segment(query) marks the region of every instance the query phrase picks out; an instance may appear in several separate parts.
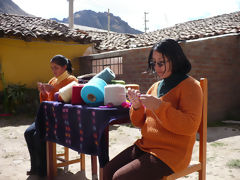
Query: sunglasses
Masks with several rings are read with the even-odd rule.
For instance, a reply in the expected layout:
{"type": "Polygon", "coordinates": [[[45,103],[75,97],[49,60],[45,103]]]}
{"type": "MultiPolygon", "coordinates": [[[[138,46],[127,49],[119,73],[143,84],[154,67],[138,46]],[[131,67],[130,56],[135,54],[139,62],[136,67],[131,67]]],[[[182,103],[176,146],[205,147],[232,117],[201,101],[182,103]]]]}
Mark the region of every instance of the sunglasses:
{"type": "Polygon", "coordinates": [[[156,63],[157,64],[159,68],[165,65],[167,61],[161,61],[157,62],[155,61],[151,61],[150,64],[152,67],[155,67],[156,63]]]}

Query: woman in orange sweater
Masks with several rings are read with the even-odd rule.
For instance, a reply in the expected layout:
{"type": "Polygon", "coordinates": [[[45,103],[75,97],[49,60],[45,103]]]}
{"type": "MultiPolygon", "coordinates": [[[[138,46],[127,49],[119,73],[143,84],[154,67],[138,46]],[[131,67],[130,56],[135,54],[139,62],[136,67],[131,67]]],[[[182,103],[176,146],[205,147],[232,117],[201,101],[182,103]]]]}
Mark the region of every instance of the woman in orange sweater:
{"type": "Polygon", "coordinates": [[[184,54],[179,44],[172,39],[168,39],[155,44],[151,50],[148,61],[149,70],[153,71],[159,76],[161,80],[153,84],[146,94],[142,94],[138,91],[130,89],[128,91],[128,96],[132,104],[130,111],[130,117],[132,124],[141,129],[142,138],[136,141],[133,145],[126,149],[110,161],[104,168],[104,180],[128,180],[132,179],[143,180],[149,179],[156,180],[173,173],[184,169],[189,165],[196,136],[197,131],[200,124],[201,118],[203,97],[200,83],[192,77],[187,75],[191,69],[191,64],[184,54]]]}
{"type": "MultiPolygon", "coordinates": [[[[65,57],[61,55],[56,55],[51,59],[50,64],[54,77],[47,83],[42,83],[38,82],[38,89],[40,93],[40,102],[45,101],[53,101],[54,99],[54,94],[61,88],[74,81],[78,82],[77,78],[75,76],[71,75],[72,71],[72,66],[70,60],[69,60],[65,57]]],[[[30,156],[31,163],[31,167],[30,171],[27,171],[27,175],[31,175],[35,174],[41,176],[45,176],[46,174],[46,148],[45,141],[44,141],[40,139],[36,130],[35,121],[32,125],[27,128],[24,134],[27,144],[30,156]]]]}

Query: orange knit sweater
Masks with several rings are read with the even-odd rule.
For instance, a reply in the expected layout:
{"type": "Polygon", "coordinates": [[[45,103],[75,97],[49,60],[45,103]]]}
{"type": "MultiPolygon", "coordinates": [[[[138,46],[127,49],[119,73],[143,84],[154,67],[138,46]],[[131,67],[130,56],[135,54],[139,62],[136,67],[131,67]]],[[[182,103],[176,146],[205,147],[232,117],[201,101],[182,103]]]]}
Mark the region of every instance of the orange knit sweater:
{"type": "MultiPolygon", "coordinates": [[[[197,131],[201,121],[203,97],[200,83],[192,77],[188,77],[171,90],[166,94],[160,98],[162,102],[158,108],[153,112],[143,107],[143,106],[136,110],[131,107],[130,113],[130,117],[133,124],[141,129],[142,138],[137,140],[135,143],[138,147],[144,151],[152,154],[160,159],[164,162],[175,172],[185,169],[189,164],[191,160],[192,151],[195,141],[197,131]]],[[[157,91],[159,82],[155,82],[147,93],[157,97],[157,91]]]]}
{"type": "Polygon", "coordinates": [[[53,101],[54,99],[54,94],[60,90],[58,89],[60,89],[73,81],[74,81],[78,82],[77,78],[75,76],[71,75],[70,75],[65,79],[63,80],[59,83],[57,83],[57,79],[58,78],[54,77],[51,79],[49,79],[51,80],[47,83],[53,86],[54,87],[53,91],[52,91],[48,94],[45,96],[41,93],[40,94],[40,102],[45,101],[53,101]]]}

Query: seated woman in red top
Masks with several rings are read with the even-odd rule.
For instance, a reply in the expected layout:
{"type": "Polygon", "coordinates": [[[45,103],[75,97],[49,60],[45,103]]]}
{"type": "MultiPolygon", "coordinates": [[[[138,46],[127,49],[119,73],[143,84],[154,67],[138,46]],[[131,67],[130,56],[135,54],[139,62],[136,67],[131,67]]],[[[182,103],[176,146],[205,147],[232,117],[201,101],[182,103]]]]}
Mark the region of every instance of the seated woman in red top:
{"type": "MultiPolygon", "coordinates": [[[[45,101],[53,101],[54,99],[54,94],[61,88],[74,81],[78,82],[77,78],[75,76],[71,75],[72,71],[72,66],[70,60],[69,60],[65,57],[61,55],[56,55],[51,59],[50,64],[54,77],[47,83],[42,83],[38,82],[38,89],[40,93],[40,102],[45,101]]],[[[46,148],[45,141],[41,140],[36,131],[35,121],[32,125],[27,128],[24,134],[27,144],[30,156],[31,163],[31,167],[30,171],[27,171],[27,175],[31,175],[36,174],[40,176],[45,176],[46,174],[46,148]]]]}
{"type": "Polygon", "coordinates": [[[132,104],[130,111],[130,118],[133,125],[141,129],[142,138],[136,141],[133,145],[126,149],[110,161],[104,168],[104,180],[131,180],[135,179],[140,180],[158,180],[165,176],[169,175],[174,172],[180,171],[184,169],[189,165],[197,131],[200,124],[201,118],[203,98],[201,87],[199,82],[187,74],[191,69],[191,65],[178,43],[171,39],[167,39],[160,42],[153,46],[149,55],[148,64],[149,69],[157,74],[161,80],[152,85],[146,94],[142,94],[138,91],[130,89],[128,91],[128,96],[132,104]]]}

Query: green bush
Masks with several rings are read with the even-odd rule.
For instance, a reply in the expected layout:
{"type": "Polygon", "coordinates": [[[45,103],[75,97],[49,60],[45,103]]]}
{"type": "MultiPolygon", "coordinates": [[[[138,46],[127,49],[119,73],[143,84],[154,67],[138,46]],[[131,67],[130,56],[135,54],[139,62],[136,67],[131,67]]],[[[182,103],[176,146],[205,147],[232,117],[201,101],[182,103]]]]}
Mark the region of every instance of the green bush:
{"type": "Polygon", "coordinates": [[[34,89],[26,88],[26,85],[9,84],[4,90],[5,91],[0,93],[2,94],[0,96],[4,97],[5,95],[5,100],[2,105],[1,105],[4,113],[20,114],[23,113],[32,114],[36,114],[39,104],[39,97],[37,89],[34,89]]]}
{"type": "Polygon", "coordinates": [[[0,113],[1,113],[5,112],[3,110],[3,91],[0,91],[0,113]]]}
{"type": "Polygon", "coordinates": [[[18,109],[19,114],[20,112],[25,114],[28,113],[26,114],[36,115],[37,111],[39,107],[40,102],[39,101],[39,93],[37,89],[35,88],[36,89],[31,88],[27,88],[26,91],[26,93],[27,97],[25,102],[25,106],[20,106],[18,109]]]}
{"type": "Polygon", "coordinates": [[[2,103],[0,107],[1,113],[3,112],[4,113],[8,113],[9,111],[9,104],[7,96],[5,78],[4,79],[4,74],[1,69],[1,63],[0,66],[0,76],[3,89],[2,94],[1,92],[2,96],[1,98],[2,102],[1,100],[2,103]]]}
{"type": "Polygon", "coordinates": [[[6,92],[7,99],[7,104],[3,105],[6,106],[6,105],[8,106],[8,110],[9,112],[14,114],[17,113],[17,108],[20,106],[25,104],[26,96],[26,89],[25,85],[10,84],[5,88],[6,92]]]}

